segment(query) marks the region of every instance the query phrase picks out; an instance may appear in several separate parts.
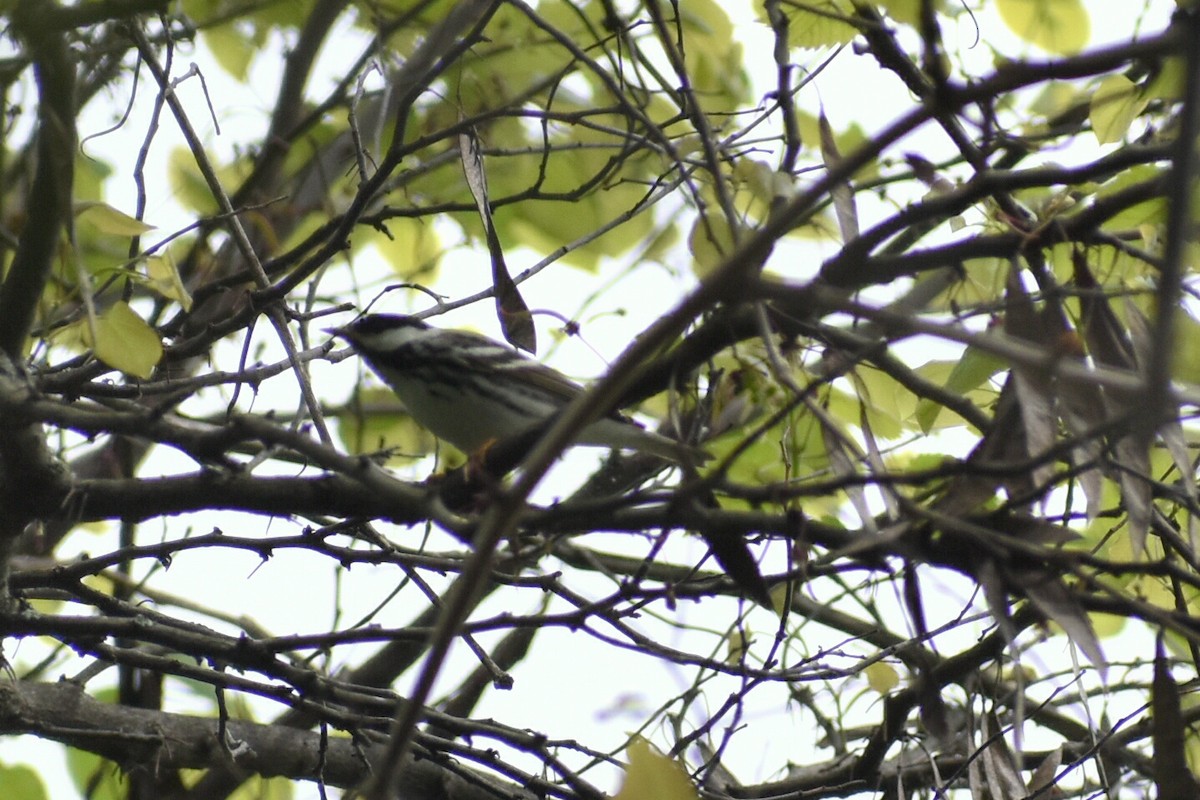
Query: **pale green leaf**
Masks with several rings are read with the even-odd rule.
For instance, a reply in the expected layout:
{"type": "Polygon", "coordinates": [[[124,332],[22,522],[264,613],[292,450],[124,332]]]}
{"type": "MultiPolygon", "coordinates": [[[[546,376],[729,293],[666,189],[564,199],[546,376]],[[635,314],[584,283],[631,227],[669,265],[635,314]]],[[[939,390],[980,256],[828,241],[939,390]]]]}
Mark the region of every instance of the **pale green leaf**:
{"type": "MultiPolygon", "coordinates": [[[[550,253],[568,243],[593,235],[598,227],[625,217],[645,199],[641,183],[660,167],[657,158],[632,158],[624,162],[603,190],[590,192],[578,200],[513,204],[505,207],[494,219],[497,232],[506,250],[525,244],[538,252],[550,253]]],[[[606,148],[614,146],[615,140],[606,132],[575,128],[570,133],[570,140],[576,144],[600,145],[580,150],[555,148],[543,165],[541,155],[531,154],[489,158],[489,186],[492,195],[497,197],[528,190],[531,176],[544,174],[544,180],[539,179],[539,188],[548,194],[573,192],[610,166],[606,148]]],[[[601,257],[608,257],[642,246],[656,224],[651,213],[636,213],[600,236],[573,250],[563,258],[573,265],[591,270],[598,269],[601,257]]],[[[466,214],[457,217],[468,232],[479,229],[477,213],[473,223],[466,214]]],[[[621,123],[617,118],[593,117],[595,125],[611,124],[614,129],[621,123]]],[[[464,200],[469,197],[459,176],[455,192],[464,200]]],[[[487,143],[492,147],[501,146],[492,134],[487,143]]]]}
{"type": "MultiPolygon", "coordinates": [[[[1006,367],[1006,362],[1002,359],[978,348],[968,347],[961,358],[955,361],[943,387],[947,393],[958,396],[962,396],[979,387],[986,381],[1006,367]]],[[[924,397],[918,404],[916,412],[917,421],[924,433],[931,432],[944,406],[924,397]]],[[[927,364],[918,371],[924,375],[931,365],[927,364]]]]}
{"type": "Polygon", "coordinates": [[[1065,55],[1077,53],[1085,47],[1090,38],[1090,20],[1082,0],[997,0],[996,5],[1002,19],[1011,30],[1023,39],[1051,53],[1065,55]]]}
{"type": "Polygon", "coordinates": [[[733,230],[721,213],[703,213],[697,217],[688,239],[688,245],[694,259],[693,269],[697,276],[703,278],[721,264],[733,251],[735,244],[733,230]]]}
{"type": "Polygon", "coordinates": [[[100,232],[120,236],[137,236],[154,229],[154,226],[130,216],[103,202],[84,201],[75,203],[74,209],[76,218],[88,224],[100,232]]]}
{"type": "Polygon", "coordinates": [[[829,400],[831,412],[834,408],[838,419],[855,419],[865,412],[867,422],[876,437],[884,439],[893,439],[899,437],[912,420],[917,401],[915,396],[884,371],[861,365],[850,374],[856,389],[854,394],[833,393],[829,400]]]}
{"type": "MultiPolygon", "coordinates": [[[[853,5],[847,0],[810,0],[810,2],[794,4],[781,3],[780,8],[788,17],[788,42],[790,46],[807,49],[840,45],[849,42],[858,32],[856,27],[850,22],[854,17],[853,5]]],[[[754,0],[755,12],[760,22],[770,24],[763,0],[754,0]]]]}
{"type": "Polygon", "coordinates": [[[243,82],[247,79],[250,67],[258,50],[250,38],[241,32],[235,22],[205,29],[202,34],[204,42],[220,66],[234,78],[243,82]]]}
{"type": "Polygon", "coordinates": [[[146,270],[150,288],[165,298],[178,301],[185,311],[190,310],[192,303],[192,298],[183,283],[173,259],[168,254],[151,256],[146,259],[146,270]]]}
{"type": "Polygon", "coordinates": [[[0,766],[0,787],[3,787],[5,800],[45,800],[48,796],[43,782],[37,772],[27,765],[0,766]]]}
{"type": "Polygon", "coordinates": [[[360,387],[351,402],[337,413],[338,434],[345,448],[352,453],[372,453],[386,451],[398,462],[423,457],[437,449],[436,439],[407,414],[393,392],[385,387],[360,387]]]}
{"type": "Polygon", "coordinates": [[[732,666],[743,663],[753,639],[752,631],[747,627],[743,626],[732,631],[726,640],[726,654],[725,663],[732,666]]]}
{"type": "Polygon", "coordinates": [[[1125,135],[1131,125],[1148,103],[1148,99],[1144,97],[1136,85],[1123,75],[1110,75],[1103,79],[1092,96],[1089,113],[1089,117],[1096,137],[1100,144],[1105,144],[1120,141],[1125,135]]]}
{"type": "Polygon", "coordinates": [[[768,216],[772,203],[779,197],[791,193],[791,178],[785,175],[781,175],[766,162],[750,158],[740,158],[735,162],[732,174],[734,187],[736,188],[735,203],[740,212],[748,220],[763,220],[768,216]]]}
{"type": "Polygon", "coordinates": [[[240,786],[234,793],[229,796],[229,800],[291,800],[295,793],[295,782],[286,778],[265,778],[260,775],[253,775],[240,786]]]}
{"type": "MultiPolygon", "coordinates": [[[[1166,198],[1159,196],[1125,208],[1114,215],[1106,222],[1106,229],[1117,230],[1138,228],[1146,224],[1157,225],[1166,223],[1166,198]]],[[[1165,168],[1159,165],[1143,164],[1125,169],[1099,187],[1095,195],[1096,202],[1146,182],[1161,180],[1165,168]]]]}
{"type": "Polygon", "coordinates": [[[1175,338],[1175,349],[1172,360],[1172,374],[1176,379],[1194,384],[1200,384],[1200,323],[1188,314],[1174,314],[1175,338]]]}
{"type": "Polygon", "coordinates": [[[1043,118],[1051,118],[1063,113],[1080,102],[1080,98],[1083,90],[1079,87],[1067,81],[1049,81],[1044,84],[1034,100],[1028,107],[1030,114],[1043,118]]]}
{"type": "Polygon", "coordinates": [[[72,193],[77,204],[82,201],[97,200],[104,196],[104,189],[105,181],[114,174],[114,168],[108,163],[95,158],[89,152],[89,157],[75,159],[74,178],[72,193]]]}
{"type": "Polygon", "coordinates": [[[379,248],[388,256],[394,271],[401,277],[407,277],[417,274],[424,276],[427,281],[436,267],[443,252],[442,244],[432,225],[426,220],[400,218],[387,221],[387,231],[391,239],[389,243],[379,243],[379,248]]]}
{"type": "Polygon", "coordinates": [[[68,772],[78,792],[91,800],[124,800],[126,793],[119,766],[111,761],[102,758],[90,752],[73,748],[67,748],[66,757],[68,772]]]}
{"type": "Polygon", "coordinates": [[[167,175],[173,195],[189,209],[204,214],[211,214],[216,212],[217,207],[208,186],[196,165],[194,155],[185,147],[181,146],[173,149],[169,157],[167,175]]]}
{"type": "Polygon", "coordinates": [[[794,590],[794,586],[786,582],[777,584],[770,589],[770,594],[772,602],[772,608],[778,617],[782,618],[788,610],[790,601],[794,590]]]}
{"type": "Polygon", "coordinates": [[[96,319],[94,332],[86,326],[83,331],[84,341],[91,346],[96,357],[105,363],[127,374],[143,379],[150,378],[163,353],[161,341],[157,333],[123,301],[118,301],[96,319]]]}
{"type": "Polygon", "coordinates": [[[899,676],[895,668],[883,661],[876,661],[865,668],[864,674],[871,689],[881,695],[886,695],[894,689],[899,683],[899,676]]]}
{"type": "Polygon", "coordinates": [[[1162,59],[1157,63],[1158,71],[1147,85],[1144,93],[1148,98],[1172,101],[1181,100],[1184,89],[1184,80],[1186,76],[1185,66],[1182,58],[1177,56],[1162,59]]]}
{"type": "MultiPolygon", "coordinates": [[[[881,0],[878,4],[891,18],[898,22],[913,26],[919,25],[922,0],[881,0]]],[[[935,8],[941,4],[935,3],[935,8]]]]}
{"type": "Polygon", "coordinates": [[[744,68],[743,45],[733,37],[733,26],[725,6],[711,0],[690,0],[678,6],[682,32],[688,44],[689,76],[693,87],[704,108],[711,113],[731,112],[748,99],[750,84],[744,68]]]}
{"type": "Polygon", "coordinates": [[[697,800],[698,795],[693,784],[681,766],[674,760],[656,751],[643,738],[634,736],[627,749],[629,763],[622,786],[613,800],[697,800]]]}
{"type": "Polygon", "coordinates": [[[642,252],[641,259],[645,261],[650,261],[665,264],[671,253],[680,240],[680,233],[678,227],[674,224],[668,224],[656,233],[642,252]]]}
{"type": "MultiPolygon", "coordinates": [[[[167,173],[171,188],[180,201],[193,210],[203,215],[216,214],[219,207],[208,184],[196,163],[195,156],[188,148],[181,146],[173,150],[169,156],[167,173]]],[[[253,167],[252,159],[244,156],[217,167],[217,178],[222,186],[238,186],[248,177],[253,167]]],[[[251,212],[245,217],[249,222],[256,225],[265,218],[261,213],[251,212]]],[[[271,237],[275,233],[262,225],[259,232],[271,237]]]]}

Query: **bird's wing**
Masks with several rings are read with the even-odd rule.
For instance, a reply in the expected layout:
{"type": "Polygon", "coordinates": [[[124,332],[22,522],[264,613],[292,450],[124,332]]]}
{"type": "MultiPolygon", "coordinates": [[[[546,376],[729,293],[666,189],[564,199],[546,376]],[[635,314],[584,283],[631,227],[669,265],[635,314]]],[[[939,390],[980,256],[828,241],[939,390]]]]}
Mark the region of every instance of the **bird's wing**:
{"type": "MultiPolygon", "coordinates": [[[[566,376],[557,370],[513,350],[507,350],[512,358],[507,365],[500,365],[502,369],[519,370],[523,377],[527,379],[529,384],[566,403],[571,401],[585,391],[584,387],[566,376]]],[[[608,416],[609,418],[641,427],[615,408],[608,416]]]]}
{"type": "MultiPolygon", "coordinates": [[[[557,370],[530,359],[524,359],[521,369],[531,384],[561,400],[564,404],[571,401],[585,391],[584,387],[570,379],[557,370]]],[[[605,418],[639,428],[644,427],[618,409],[613,409],[605,418]]]]}
{"type": "Polygon", "coordinates": [[[570,401],[583,392],[583,387],[556,370],[531,359],[523,359],[520,368],[522,373],[532,385],[555,397],[559,398],[565,403],[570,401]]]}

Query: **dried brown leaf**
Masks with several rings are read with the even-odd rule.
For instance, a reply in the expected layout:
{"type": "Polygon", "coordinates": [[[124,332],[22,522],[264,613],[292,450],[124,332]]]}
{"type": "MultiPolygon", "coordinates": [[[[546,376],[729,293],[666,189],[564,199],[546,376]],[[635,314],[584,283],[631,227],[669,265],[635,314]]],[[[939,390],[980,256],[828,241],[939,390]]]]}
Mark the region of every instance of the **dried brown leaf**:
{"type": "MultiPolygon", "coordinates": [[[[1038,458],[1051,450],[1056,440],[1056,413],[1055,390],[1051,372],[1045,369],[1013,364],[1012,374],[1025,434],[1026,457],[1038,458]]],[[[1013,263],[1007,279],[1005,329],[1009,335],[1029,342],[1048,352],[1059,350],[1059,344],[1044,314],[1039,311],[1024,288],[1017,265],[1013,263]]],[[[1039,463],[1032,471],[1033,486],[1038,489],[1045,487],[1053,477],[1053,466],[1049,463],[1039,463]]]]}
{"type": "Polygon", "coordinates": [[[1040,797],[1049,798],[1061,796],[1061,792],[1055,788],[1051,788],[1062,762],[1062,746],[1061,744],[1047,755],[1032,773],[1027,783],[1027,792],[1032,795],[1041,792],[1040,797]]]}
{"type": "Polygon", "coordinates": [[[505,339],[516,347],[532,353],[536,352],[536,332],[530,311],[508,270],[501,245],[492,218],[483,158],[476,135],[472,129],[459,135],[458,141],[464,175],[480,216],[491,260],[493,288],[499,323],[505,339]]]}
{"type": "Polygon", "coordinates": [[[856,480],[858,474],[856,469],[857,453],[853,453],[844,437],[834,426],[831,421],[822,420],[821,431],[830,466],[836,476],[847,480],[842,488],[863,525],[865,530],[872,532],[876,531],[874,516],[871,512],[863,485],[856,480]]]}
{"type": "MultiPolygon", "coordinates": [[[[1010,373],[1003,386],[995,408],[992,427],[966,458],[968,465],[996,467],[1026,460],[1025,433],[1016,394],[1015,381],[1010,373]]],[[[994,474],[967,470],[952,480],[933,508],[940,513],[952,516],[961,516],[975,511],[995,495],[996,487],[1002,483],[1011,496],[1023,496],[1033,491],[1033,486],[1028,474],[1017,472],[1000,478],[994,474]]]]}
{"type": "Polygon", "coordinates": [[[994,800],[1018,800],[1026,796],[1024,781],[1021,779],[1016,759],[1003,735],[993,712],[988,712],[982,720],[982,734],[984,738],[984,748],[981,755],[988,788],[994,800]]]}
{"type": "Polygon", "coordinates": [[[1028,598],[1041,613],[1061,627],[1073,644],[1079,648],[1103,676],[1106,671],[1107,664],[1098,639],[1088,616],[1072,592],[1058,576],[1045,569],[1026,568],[1009,571],[1007,577],[1014,590],[1028,598]]]}
{"type": "Polygon", "coordinates": [[[1151,691],[1153,757],[1154,771],[1159,800],[1193,800],[1200,795],[1200,786],[1188,767],[1186,752],[1186,740],[1187,731],[1181,709],[1179,690],[1170,672],[1161,639],[1157,643],[1151,691]]]}
{"type": "Polygon", "coordinates": [[[1004,532],[1023,542],[1045,546],[1058,547],[1078,540],[1080,535],[1067,527],[1052,523],[1042,517],[1023,513],[1006,513],[995,527],[1002,525],[1004,532]]]}
{"type": "Polygon", "coordinates": [[[1073,259],[1075,282],[1080,291],[1081,329],[1090,354],[1097,363],[1111,368],[1133,370],[1136,366],[1132,345],[1123,326],[1112,310],[1107,298],[1102,295],[1100,286],[1087,266],[1086,257],[1081,253],[1076,253],[1073,259]]]}
{"type": "Polygon", "coordinates": [[[1015,630],[1010,620],[1008,602],[1008,587],[992,559],[984,559],[977,566],[974,575],[981,588],[990,612],[1008,643],[1012,644],[1015,637],[1015,630]]]}
{"type": "MultiPolygon", "coordinates": [[[[1081,292],[1081,321],[1084,338],[1093,359],[1100,365],[1120,370],[1137,370],[1149,340],[1149,327],[1144,317],[1133,303],[1127,303],[1126,310],[1132,330],[1128,333],[1103,295],[1082,254],[1076,254],[1074,261],[1075,281],[1081,292]],[[1133,329],[1141,329],[1141,336],[1134,335],[1133,329]]],[[[1139,436],[1117,434],[1117,439],[1113,447],[1117,472],[1116,477],[1127,513],[1127,525],[1134,555],[1143,554],[1153,511],[1151,486],[1148,480],[1150,464],[1149,453],[1150,442],[1139,436]]],[[[1104,401],[1106,420],[1117,419],[1135,412],[1141,401],[1140,393],[1109,388],[1096,392],[1104,401]]]]}
{"type": "MultiPolygon", "coordinates": [[[[830,191],[843,242],[848,243],[859,236],[859,221],[853,193],[849,182],[839,182],[834,184],[830,191]]],[[[822,110],[819,116],[820,144],[823,161],[828,170],[834,169],[841,163],[841,158],[832,129],[827,118],[822,110]]]]}

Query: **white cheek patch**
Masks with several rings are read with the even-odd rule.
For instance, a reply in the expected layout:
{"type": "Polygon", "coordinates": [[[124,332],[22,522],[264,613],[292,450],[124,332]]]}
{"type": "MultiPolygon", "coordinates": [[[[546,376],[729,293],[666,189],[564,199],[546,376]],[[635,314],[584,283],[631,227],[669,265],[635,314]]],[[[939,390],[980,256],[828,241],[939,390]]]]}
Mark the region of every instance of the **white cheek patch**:
{"type": "Polygon", "coordinates": [[[412,326],[404,326],[384,331],[364,337],[364,344],[375,350],[384,351],[394,350],[436,335],[438,331],[431,329],[423,329],[412,326]]]}

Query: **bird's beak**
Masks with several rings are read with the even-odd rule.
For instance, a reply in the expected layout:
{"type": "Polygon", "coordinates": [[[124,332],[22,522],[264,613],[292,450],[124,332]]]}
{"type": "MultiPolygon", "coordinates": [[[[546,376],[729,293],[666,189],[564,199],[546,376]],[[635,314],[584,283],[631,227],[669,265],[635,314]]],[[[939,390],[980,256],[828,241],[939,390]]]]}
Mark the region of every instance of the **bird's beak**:
{"type": "Polygon", "coordinates": [[[321,329],[331,336],[328,344],[333,344],[339,340],[347,345],[353,347],[355,340],[352,334],[344,327],[339,326],[321,329]]]}

